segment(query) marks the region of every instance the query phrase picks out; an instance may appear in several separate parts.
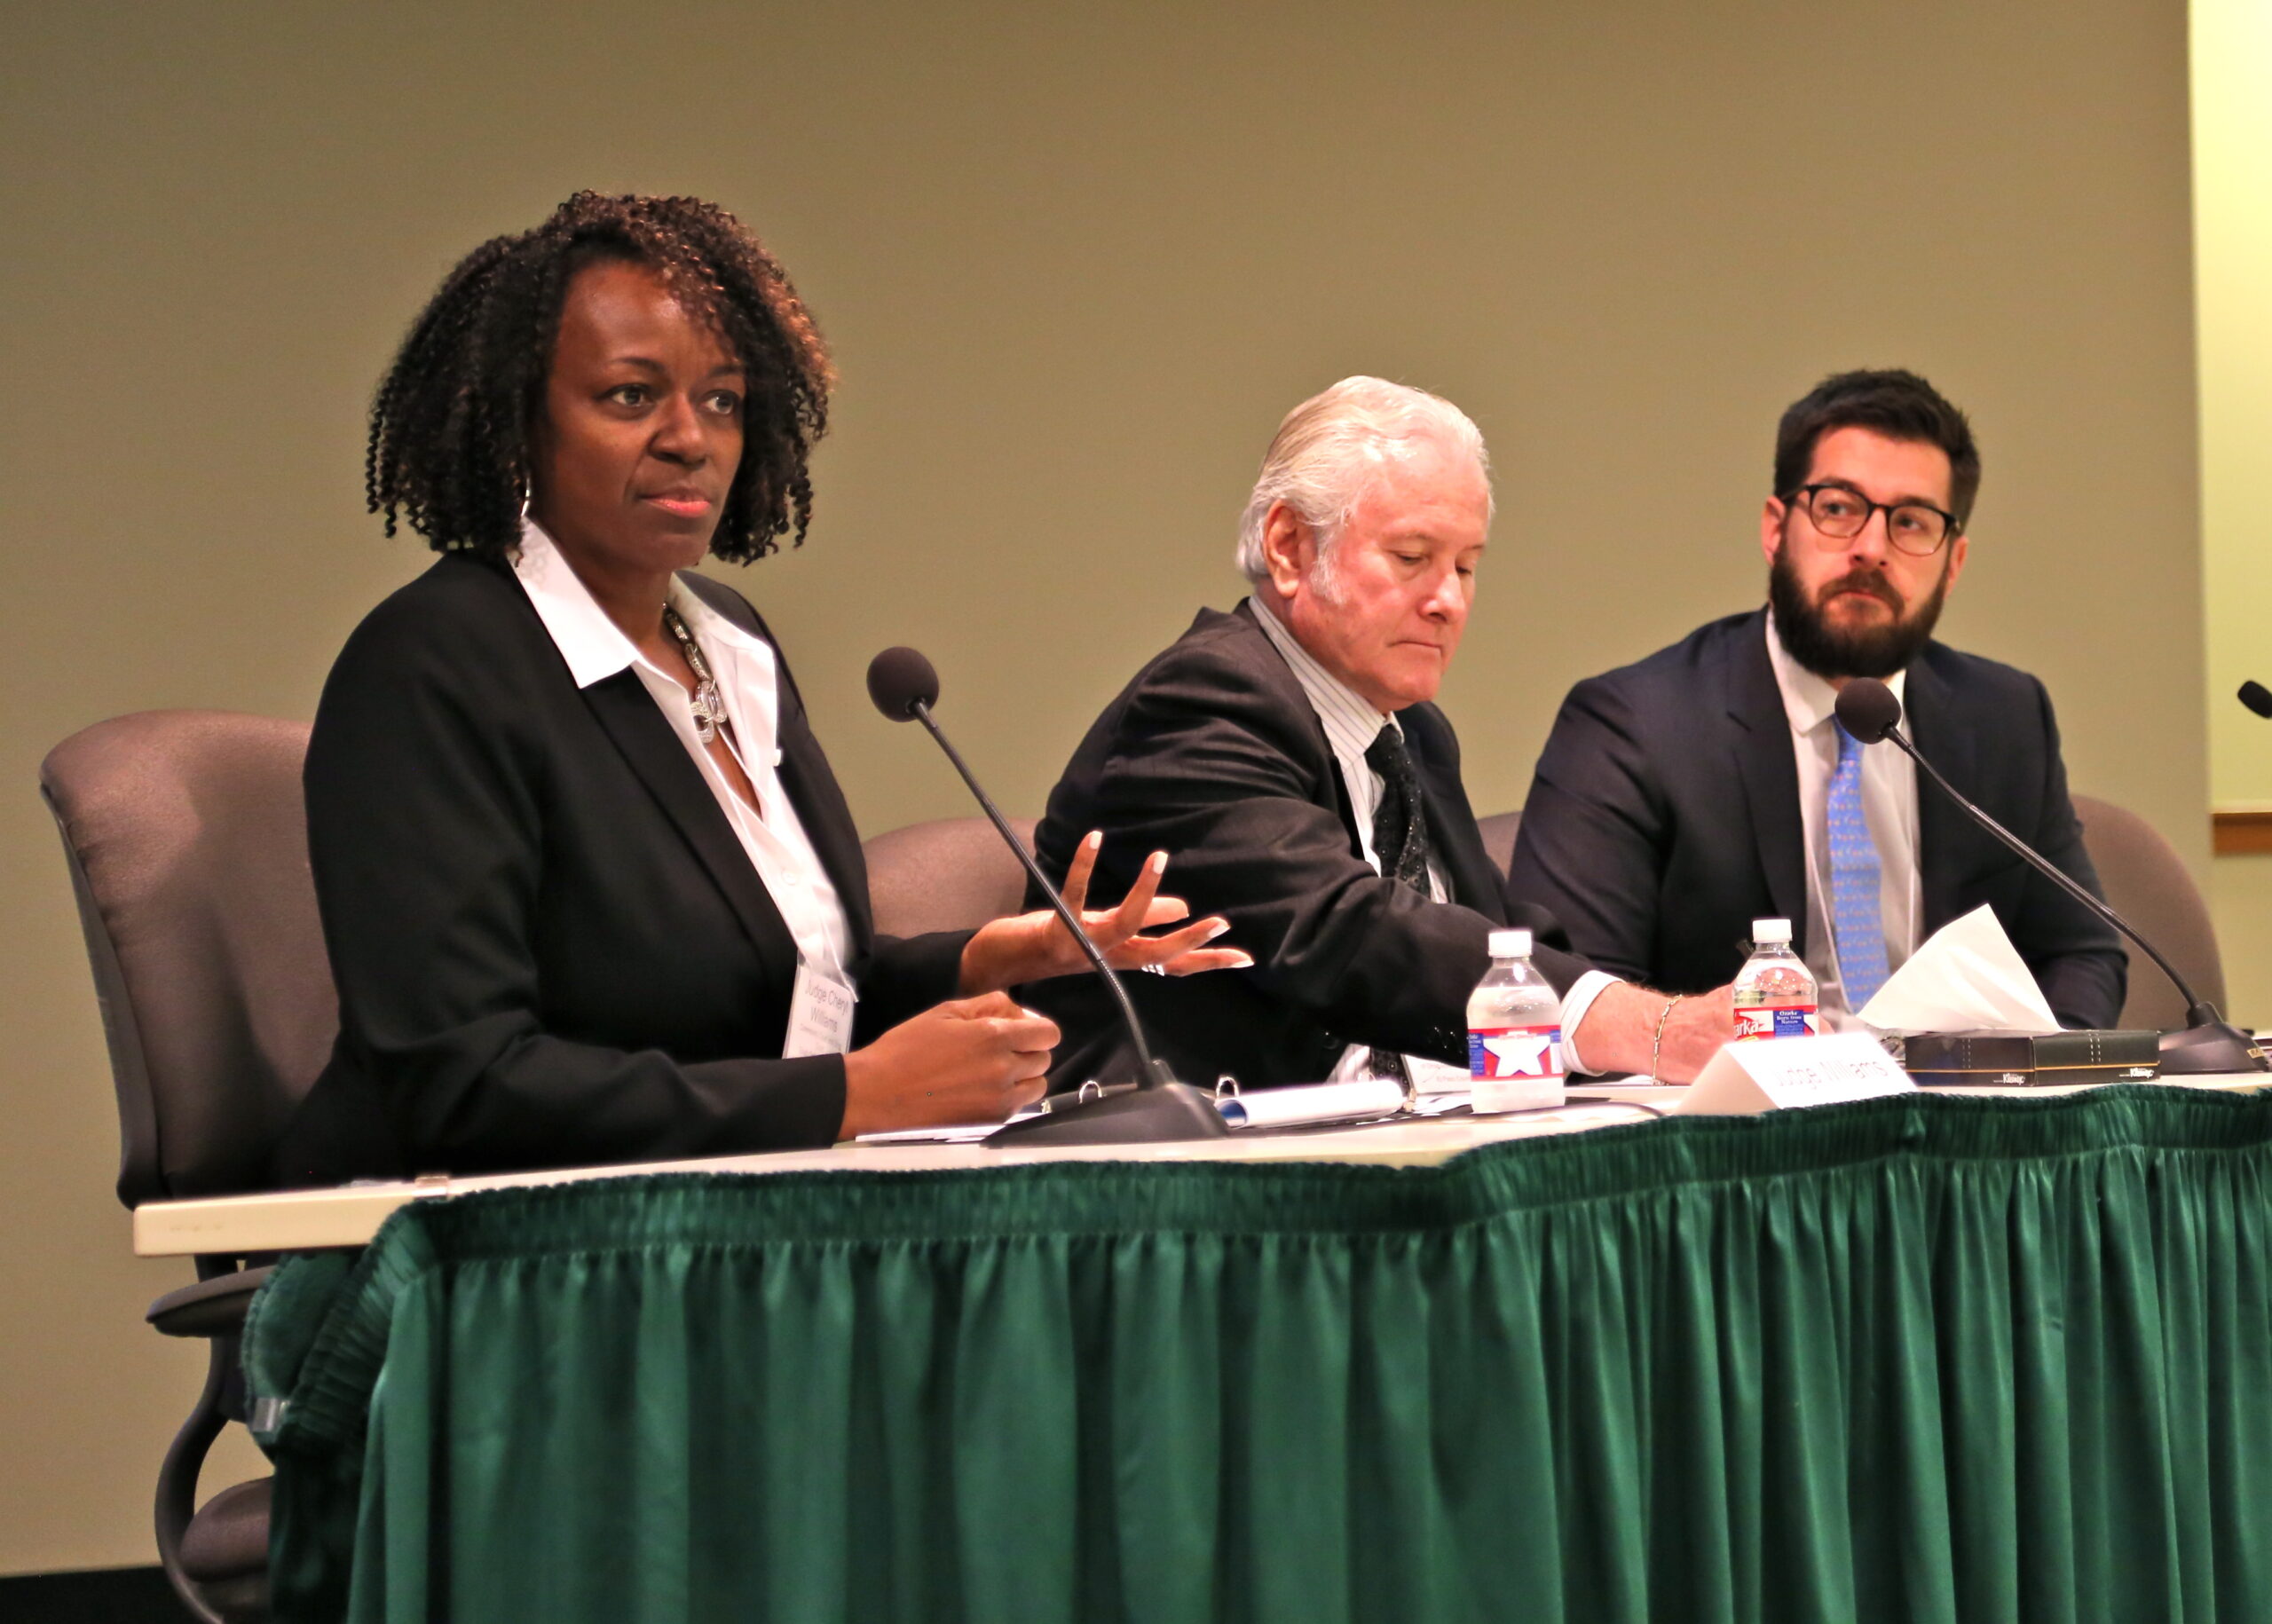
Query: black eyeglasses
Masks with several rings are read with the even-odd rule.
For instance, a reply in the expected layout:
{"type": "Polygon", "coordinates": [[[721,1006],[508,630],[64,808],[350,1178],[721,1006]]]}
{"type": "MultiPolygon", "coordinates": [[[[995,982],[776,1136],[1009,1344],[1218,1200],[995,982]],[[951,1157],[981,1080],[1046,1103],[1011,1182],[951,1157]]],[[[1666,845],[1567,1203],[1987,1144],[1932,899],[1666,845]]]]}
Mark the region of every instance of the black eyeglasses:
{"type": "Polygon", "coordinates": [[[1959,527],[1954,516],[1932,505],[1913,501],[1888,504],[1877,503],[1842,484],[1816,484],[1802,487],[1782,500],[1803,507],[1822,538],[1843,542],[1860,534],[1875,513],[1885,512],[1888,540],[1895,549],[1919,557],[1932,556],[1959,527]]]}

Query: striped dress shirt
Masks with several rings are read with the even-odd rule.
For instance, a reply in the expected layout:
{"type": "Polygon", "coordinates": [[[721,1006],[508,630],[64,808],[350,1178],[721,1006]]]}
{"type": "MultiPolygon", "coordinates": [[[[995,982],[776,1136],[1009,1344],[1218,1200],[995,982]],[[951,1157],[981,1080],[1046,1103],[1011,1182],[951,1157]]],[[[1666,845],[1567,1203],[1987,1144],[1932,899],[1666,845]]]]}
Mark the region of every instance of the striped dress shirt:
{"type": "MultiPolygon", "coordinates": [[[[1372,826],[1384,790],[1382,779],[1366,761],[1366,753],[1384,725],[1399,725],[1325,668],[1300,643],[1258,595],[1250,599],[1258,624],[1287,664],[1319,717],[1351,800],[1363,857],[1377,873],[1382,866],[1373,845],[1372,826]]],[[[1583,1070],[1572,1037],[1599,992],[1614,981],[1605,972],[1589,971],[1563,998],[1564,1056],[1570,1071],[1583,1070]]],[[[1345,1052],[1330,1075],[1334,1080],[1369,1076],[1371,1047],[1352,1045],[1345,1052]]],[[[1431,898],[1440,903],[1450,900],[1443,871],[1432,855],[1428,869],[1431,898]]],[[[1421,1057],[1407,1057],[1413,1067],[1441,1068],[1440,1063],[1421,1057]]]]}

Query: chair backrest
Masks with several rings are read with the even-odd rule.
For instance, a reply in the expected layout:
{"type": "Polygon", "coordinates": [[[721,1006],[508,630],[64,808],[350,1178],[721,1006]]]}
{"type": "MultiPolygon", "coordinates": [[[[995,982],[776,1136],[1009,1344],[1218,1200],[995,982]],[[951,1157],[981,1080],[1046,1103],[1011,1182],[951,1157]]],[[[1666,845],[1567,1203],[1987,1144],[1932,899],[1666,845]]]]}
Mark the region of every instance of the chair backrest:
{"type": "MultiPolygon", "coordinates": [[[[2144,817],[2112,803],[2077,793],[2071,799],[2082,824],[2085,842],[2110,905],[2167,957],[2201,997],[2224,1009],[2225,990],[2221,958],[2209,908],[2189,871],[2167,841],[2144,817]]],[[[2130,960],[2127,997],[2119,1023],[2126,1028],[2175,1029],[2185,1024],[2185,1002],[2154,963],[2126,941],[2130,960]]]]}
{"type": "Polygon", "coordinates": [[[162,711],[126,715],[89,727],[54,747],[41,768],[42,790],[62,831],[108,1043],[122,1131],[119,1194],[126,1204],[263,1188],[277,1135],[326,1062],[337,1027],[337,1009],[309,867],[301,778],[307,724],[212,711],[162,711]]]}
{"type": "MultiPolygon", "coordinates": [[[[974,928],[990,919],[1021,912],[1025,887],[1024,871],[988,819],[972,817],[924,822],[889,831],[864,843],[875,926],[880,934],[904,936],[935,931],[974,928]]],[[[1033,820],[1010,819],[1011,825],[1030,846],[1036,824],[1033,820]]]]}
{"type": "Polygon", "coordinates": [[[1519,808],[1513,811],[1484,816],[1478,821],[1486,851],[1503,880],[1508,871],[1518,835],[1521,812],[1519,808]]]}

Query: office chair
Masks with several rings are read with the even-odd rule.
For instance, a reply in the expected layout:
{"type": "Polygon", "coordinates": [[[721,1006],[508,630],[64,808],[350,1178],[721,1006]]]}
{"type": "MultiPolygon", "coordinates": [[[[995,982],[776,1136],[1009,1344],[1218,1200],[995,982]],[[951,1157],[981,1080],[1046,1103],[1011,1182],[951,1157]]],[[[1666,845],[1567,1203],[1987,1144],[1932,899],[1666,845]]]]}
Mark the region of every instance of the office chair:
{"type": "MultiPolygon", "coordinates": [[[[974,928],[991,919],[1022,912],[1026,879],[1022,868],[986,818],[971,817],[920,822],[888,832],[864,843],[875,927],[880,934],[903,937],[927,932],[974,928]]],[[[1010,824],[1030,846],[1036,821],[1013,818],[1010,824]]]]}
{"type": "Polygon", "coordinates": [[[1484,816],[1477,820],[1486,851],[1503,881],[1507,873],[1518,837],[1521,812],[1519,808],[1514,811],[1484,816]]]}
{"type": "MultiPolygon", "coordinates": [[[[212,711],[135,713],[93,725],[58,745],[42,765],[41,788],[63,834],[111,1061],[122,1140],[117,1190],[124,1204],[259,1190],[267,1185],[270,1154],[284,1124],[326,1062],[338,1019],[309,868],[300,779],[307,725],[212,711]]],[[[165,1573],[185,1604],[204,1624],[232,1624],[266,1618],[270,1478],[234,1486],[194,1508],[199,1467],[224,1424],[243,1419],[237,1350],[246,1305],[270,1271],[235,1256],[197,1257],[198,1281],[158,1299],[146,1317],[163,1334],[208,1338],[210,1352],[205,1388],[165,1455],[154,1496],[157,1546],[165,1573]]]]}
{"type": "MultiPolygon", "coordinates": [[[[2227,1014],[2221,959],[2208,905],[2189,871],[2167,840],[2142,817],[2119,805],[2077,793],[2071,799],[2083,827],[2084,841],[2111,907],[2166,954],[2198,995],[2227,1014]]],[[[2126,1029],[2173,1029],[2186,1025],[2186,1002],[2158,967],[2126,941],[2130,963],[2126,998],[2118,1024],[2126,1029]]]]}

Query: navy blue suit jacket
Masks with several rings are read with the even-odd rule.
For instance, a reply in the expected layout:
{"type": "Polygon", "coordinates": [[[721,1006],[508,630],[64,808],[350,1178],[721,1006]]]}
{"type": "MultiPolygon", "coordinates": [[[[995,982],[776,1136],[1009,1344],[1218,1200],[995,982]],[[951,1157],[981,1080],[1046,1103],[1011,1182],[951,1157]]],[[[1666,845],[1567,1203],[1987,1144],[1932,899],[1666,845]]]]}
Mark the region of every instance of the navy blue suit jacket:
{"type": "MultiPolygon", "coordinates": [[[[1548,907],[1565,925],[1574,948],[1605,970],[1672,992],[1700,993],[1729,982],[1741,965],[1754,918],[1787,917],[1803,956],[1807,916],[1803,826],[1788,721],[1764,642],[1763,610],[1713,622],[1642,661],[1579,683],[1566,699],[1534,773],[1507,881],[1508,898],[1548,907]]],[[[2024,672],[1929,642],[1906,672],[1905,728],[1920,752],[1960,791],[2096,895],[2102,895],[2069,797],[2052,706],[2041,683],[2024,672]]],[[[1993,911],[2064,1024],[2112,1027],[2124,1004],[2127,960],[2117,934],[1980,829],[1920,775],[1921,938],[1984,903],[1993,911]]]]}

